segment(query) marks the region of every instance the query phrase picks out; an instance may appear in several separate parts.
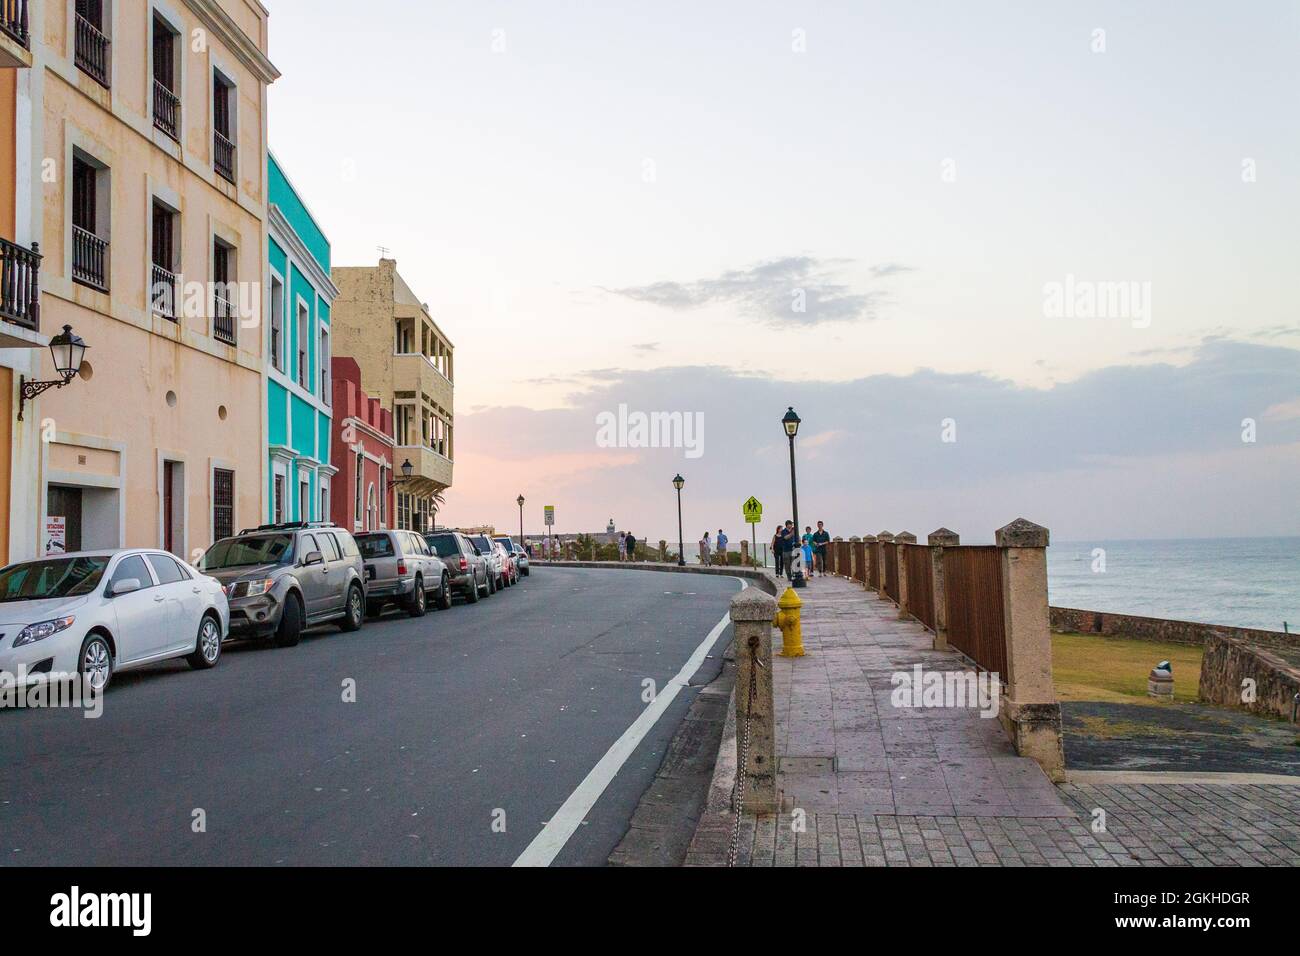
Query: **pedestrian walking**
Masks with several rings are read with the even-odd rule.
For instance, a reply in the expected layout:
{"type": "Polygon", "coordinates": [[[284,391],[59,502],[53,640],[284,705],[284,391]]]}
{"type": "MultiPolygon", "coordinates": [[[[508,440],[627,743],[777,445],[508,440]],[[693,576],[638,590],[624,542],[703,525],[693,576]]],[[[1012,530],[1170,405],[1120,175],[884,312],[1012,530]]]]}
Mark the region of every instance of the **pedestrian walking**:
{"type": "Polygon", "coordinates": [[[814,553],[813,534],[811,526],[806,526],[805,531],[801,539],[801,548],[804,567],[809,578],[813,577],[814,553]]]}
{"type": "Polygon", "coordinates": [[[703,565],[710,565],[710,537],[707,530],[699,543],[699,548],[700,560],[703,565]]]}
{"type": "Polygon", "coordinates": [[[729,540],[723,529],[719,529],[716,541],[716,545],[719,564],[726,566],[728,562],[728,557],[727,553],[729,540]]]}
{"type": "Polygon", "coordinates": [[[819,520],[817,524],[817,530],[813,535],[813,542],[815,550],[815,571],[825,576],[828,560],[828,550],[831,537],[824,527],[824,522],[819,520]]]}
{"type": "Polygon", "coordinates": [[[628,561],[636,562],[636,554],[637,540],[633,533],[629,532],[626,537],[624,545],[628,561]]]}

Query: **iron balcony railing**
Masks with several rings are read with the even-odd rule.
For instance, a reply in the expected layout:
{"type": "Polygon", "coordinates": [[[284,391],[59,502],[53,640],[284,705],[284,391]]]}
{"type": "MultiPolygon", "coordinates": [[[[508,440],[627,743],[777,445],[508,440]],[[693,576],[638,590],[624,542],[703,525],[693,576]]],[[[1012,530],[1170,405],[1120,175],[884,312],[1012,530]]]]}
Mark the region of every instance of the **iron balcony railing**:
{"type": "Polygon", "coordinates": [[[28,0],[0,0],[0,31],[8,35],[18,42],[23,48],[29,48],[29,41],[30,37],[28,0]]]}
{"type": "Polygon", "coordinates": [[[214,165],[216,173],[231,183],[235,184],[235,144],[219,131],[214,131],[214,165]]]}
{"type": "Polygon", "coordinates": [[[75,281],[107,292],[107,269],[109,242],[82,228],[73,226],[73,277],[75,281]]]}
{"type": "Polygon", "coordinates": [[[176,302],[176,278],[175,274],[163,267],[155,264],[152,268],[151,287],[151,300],[153,311],[167,319],[175,321],[177,317],[175,308],[176,302]]]}
{"type": "Polygon", "coordinates": [[[90,76],[104,87],[109,87],[110,41],[101,31],[82,16],[77,15],[75,26],[75,60],[77,67],[90,76]]]}
{"type": "Polygon", "coordinates": [[[235,316],[235,310],[229,298],[221,292],[215,292],[214,300],[213,335],[217,340],[232,346],[237,344],[235,316]]]}
{"type": "Polygon", "coordinates": [[[154,84],[154,125],[173,139],[179,140],[179,128],[180,102],[178,97],[162,83],[155,79],[154,84]]]}
{"type": "Polygon", "coordinates": [[[33,331],[39,331],[39,270],[42,257],[39,251],[39,244],[33,243],[31,250],[7,240],[0,239],[0,318],[33,331]]]}

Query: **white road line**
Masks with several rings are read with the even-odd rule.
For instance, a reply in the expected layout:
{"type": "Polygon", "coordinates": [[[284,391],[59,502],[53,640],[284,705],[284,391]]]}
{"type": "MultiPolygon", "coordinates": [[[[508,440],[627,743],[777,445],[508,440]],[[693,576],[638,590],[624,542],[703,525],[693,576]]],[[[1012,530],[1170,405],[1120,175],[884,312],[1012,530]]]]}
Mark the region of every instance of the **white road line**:
{"type": "MultiPolygon", "coordinates": [[[[576,831],[610,783],[681,690],[687,685],[730,622],[729,611],[710,632],[681,669],[656,696],[654,700],[610,748],[512,865],[516,867],[545,867],[550,865],[576,831]]],[[[748,586],[746,580],[740,579],[742,591],[748,586]]]]}

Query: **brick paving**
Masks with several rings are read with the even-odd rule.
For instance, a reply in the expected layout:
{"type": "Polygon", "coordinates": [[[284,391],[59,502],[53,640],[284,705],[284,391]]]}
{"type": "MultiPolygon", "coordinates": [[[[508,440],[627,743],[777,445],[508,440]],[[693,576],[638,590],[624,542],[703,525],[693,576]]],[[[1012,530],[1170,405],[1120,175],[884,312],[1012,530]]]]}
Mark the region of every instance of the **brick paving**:
{"type": "MultiPolygon", "coordinates": [[[[890,677],[919,663],[927,670],[965,670],[959,655],[932,650],[932,636],[917,622],[898,620],[896,607],[848,581],[820,577],[803,593],[803,638],[808,657],[795,660],[776,657],[773,670],[781,815],[743,819],[738,864],[762,866],[1123,866],[1300,865],[1300,787],[1280,785],[1128,784],[1054,786],[1032,761],[1016,756],[998,720],[982,718],[976,709],[894,707],[890,677]]],[[[732,817],[716,805],[700,822],[686,865],[725,864],[732,817]]]]}

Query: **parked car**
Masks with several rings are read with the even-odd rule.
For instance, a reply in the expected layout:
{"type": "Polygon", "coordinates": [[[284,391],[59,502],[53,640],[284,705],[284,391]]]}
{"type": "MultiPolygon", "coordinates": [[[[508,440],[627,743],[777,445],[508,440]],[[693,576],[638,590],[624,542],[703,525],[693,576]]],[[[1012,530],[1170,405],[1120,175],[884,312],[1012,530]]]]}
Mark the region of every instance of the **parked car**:
{"type": "Polygon", "coordinates": [[[41,675],[81,675],[97,692],[107,688],[115,673],[182,656],[197,670],[216,666],[229,628],[229,605],[220,584],[168,553],[145,549],[68,553],[11,565],[0,570],[0,675],[4,681],[29,683],[41,675]]]}
{"type": "Polygon", "coordinates": [[[411,617],[423,617],[429,603],[440,609],[451,608],[452,598],[449,570],[423,537],[415,532],[400,530],[389,530],[356,535],[356,541],[362,555],[366,577],[367,613],[377,617],[388,603],[393,603],[403,607],[411,617]]]}
{"type": "Polygon", "coordinates": [[[440,557],[448,571],[453,592],[462,594],[469,603],[476,603],[483,596],[490,596],[495,589],[491,572],[485,556],[470,541],[465,535],[454,531],[434,531],[424,536],[432,551],[440,557]]]}
{"type": "Polygon", "coordinates": [[[366,594],[365,574],[361,554],[353,537],[343,529],[323,524],[295,523],[263,526],[217,542],[208,549],[199,566],[224,586],[230,602],[230,632],[235,637],[270,637],[280,647],[296,646],[303,628],[336,621],[343,631],[356,631],[363,625],[366,594]]]}
{"type": "Polygon", "coordinates": [[[504,549],[484,535],[473,535],[469,540],[476,547],[489,559],[494,590],[502,590],[510,585],[510,559],[504,549]]]}
{"type": "Polygon", "coordinates": [[[514,542],[511,537],[500,537],[495,540],[502,544],[513,557],[516,568],[516,582],[520,576],[525,577],[529,576],[530,571],[527,551],[522,547],[514,542]]]}

